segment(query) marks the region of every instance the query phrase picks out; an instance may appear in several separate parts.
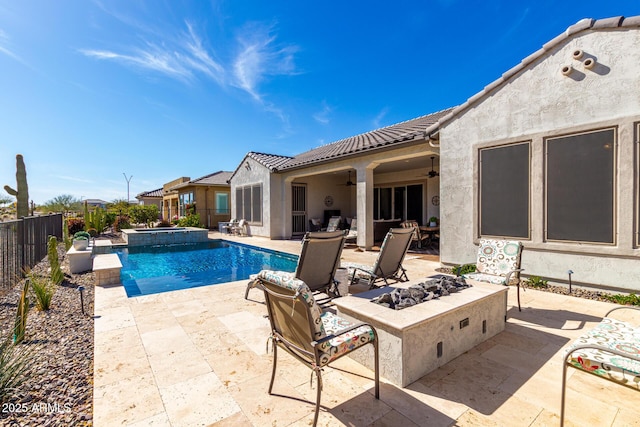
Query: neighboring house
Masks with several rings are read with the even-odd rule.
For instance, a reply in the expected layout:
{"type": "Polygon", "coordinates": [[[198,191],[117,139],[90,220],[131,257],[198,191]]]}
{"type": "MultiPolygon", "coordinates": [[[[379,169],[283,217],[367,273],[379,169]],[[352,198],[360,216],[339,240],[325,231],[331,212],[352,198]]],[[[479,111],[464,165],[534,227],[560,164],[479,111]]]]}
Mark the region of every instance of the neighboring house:
{"type": "Polygon", "coordinates": [[[219,222],[227,222],[230,218],[230,186],[228,182],[232,172],[220,171],[192,180],[188,177],[182,177],[163,185],[163,218],[170,220],[184,216],[188,213],[199,213],[201,223],[208,228],[217,228],[219,222]]]}
{"type": "Polygon", "coordinates": [[[292,157],[251,152],[246,155],[231,177],[232,217],[247,220],[250,234],[278,239],[283,239],[302,234],[309,229],[309,220],[316,219],[325,224],[329,216],[336,215],[346,220],[356,218],[358,231],[357,244],[369,250],[374,245],[374,232],[398,224],[401,220],[410,219],[426,224],[428,217],[439,216],[438,198],[439,194],[437,176],[430,178],[428,173],[432,168],[432,156],[435,170],[438,166],[438,142],[423,131],[451,110],[439,112],[334,142],[292,157]]]}
{"type": "Polygon", "coordinates": [[[629,18],[585,19],[570,27],[449,114],[427,128],[427,133],[439,132],[441,164],[440,191],[442,195],[440,261],[446,264],[475,262],[479,237],[494,237],[521,240],[524,245],[522,264],[526,274],[539,276],[556,281],[568,281],[568,271],[573,270],[573,281],[637,292],[640,287],[640,82],[640,16],[629,18]]]}
{"type": "Polygon", "coordinates": [[[156,205],[161,213],[162,212],[163,190],[164,189],[160,188],[155,190],[139,193],[136,198],[139,202],[139,204],[144,205],[156,205]]]}
{"type": "Polygon", "coordinates": [[[103,209],[105,209],[108,203],[109,202],[99,199],[84,199],[83,202],[86,202],[88,206],[93,207],[99,207],[103,209]]]}

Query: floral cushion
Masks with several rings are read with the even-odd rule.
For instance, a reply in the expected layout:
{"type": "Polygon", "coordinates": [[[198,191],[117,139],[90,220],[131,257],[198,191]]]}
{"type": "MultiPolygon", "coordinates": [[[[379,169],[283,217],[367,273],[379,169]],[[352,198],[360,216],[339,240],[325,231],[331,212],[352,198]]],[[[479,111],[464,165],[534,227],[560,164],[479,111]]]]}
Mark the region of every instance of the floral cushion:
{"type": "Polygon", "coordinates": [[[320,359],[321,365],[325,365],[345,354],[375,340],[375,335],[371,326],[365,325],[361,326],[346,333],[340,333],[345,329],[350,328],[353,324],[347,320],[340,317],[330,312],[324,312],[321,317],[323,323],[324,329],[328,335],[337,335],[322,345],[322,353],[320,359]]]}
{"type": "Polygon", "coordinates": [[[469,279],[496,284],[505,284],[505,277],[498,275],[493,275],[481,273],[471,273],[467,274],[464,274],[463,277],[469,279]]]}
{"type": "Polygon", "coordinates": [[[565,358],[571,352],[568,362],[574,367],[616,382],[640,391],[640,362],[598,349],[589,348],[574,350],[575,347],[585,345],[597,345],[616,350],[635,357],[640,357],[640,328],[634,327],[626,322],[605,317],[596,327],[573,342],[564,354],[565,358]]]}
{"type": "Polygon", "coordinates": [[[511,271],[519,268],[520,263],[521,245],[518,241],[499,240],[485,239],[481,239],[478,251],[477,264],[477,272],[493,275],[506,276],[511,271]]]}

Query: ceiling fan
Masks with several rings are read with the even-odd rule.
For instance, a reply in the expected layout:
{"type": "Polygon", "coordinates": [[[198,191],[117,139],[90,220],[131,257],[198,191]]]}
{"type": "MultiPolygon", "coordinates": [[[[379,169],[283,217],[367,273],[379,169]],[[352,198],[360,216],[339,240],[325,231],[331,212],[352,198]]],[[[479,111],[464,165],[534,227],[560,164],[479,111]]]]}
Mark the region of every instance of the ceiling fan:
{"type": "Polygon", "coordinates": [[[429,157],[431,158],[432,167],[431,171],[428,172],[428,177],[431,178],[438,177],[439,175],[439,173],[438,172],[434,170],[434,161],[435,157],[433,156],[429,157]]]}
{"type": "Polygon", "coordinates": [[[348,171],[348,179],[346,183],[344,184],[338,184],[341,185],[348,186],[352,186],[357,185],[352,181],[351,180],[351,171],[348,171]]]}

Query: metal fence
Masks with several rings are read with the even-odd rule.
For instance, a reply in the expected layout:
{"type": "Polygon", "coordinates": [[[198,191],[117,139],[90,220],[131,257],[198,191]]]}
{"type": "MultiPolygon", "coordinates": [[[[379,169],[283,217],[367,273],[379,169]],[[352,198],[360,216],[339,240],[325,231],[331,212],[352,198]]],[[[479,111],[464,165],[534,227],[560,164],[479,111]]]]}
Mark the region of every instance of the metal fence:
{"type": "Polygon", "coordinates": [[[62,214],[51,214],[44,216],[27,217],[17,220],[0,223],[0,288],[10,288],[23,277],[25,269],[33,267],[47,255],[47,242],[50,236],[55,236],[60,241],[62,237],[62,231],[63,223],[62,214]]]}

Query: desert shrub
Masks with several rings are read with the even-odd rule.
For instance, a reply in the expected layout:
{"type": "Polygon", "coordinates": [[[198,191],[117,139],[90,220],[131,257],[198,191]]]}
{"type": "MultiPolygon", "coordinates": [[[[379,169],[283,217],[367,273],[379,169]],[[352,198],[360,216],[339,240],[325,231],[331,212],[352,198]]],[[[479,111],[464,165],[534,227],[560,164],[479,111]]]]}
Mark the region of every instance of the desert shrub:
{"type": "Polygon", "coordinates": [[[56,236],[50,236],[48,243],[47,250],[47,255],[51,270],[51,279],[54,284],[58,285],[64,281],[64,275],[61,269],[59,260],[58,256],[57,247],[58,244],[56,236]]]}
{"type": "Polygon", "coordinates": [[[157,225],[157,226],[155,227],[160,228],[172,227],[172,224],[166,220],[161,220],[157,225]]]}
{"type": "Polygon", "coordinates": [[[461,275],[472,273],[476,272],[476,265],[474,264],[464,264],[462,265],[453,267],[453,270],[456,274],[461,275]]]}
{"type": "Polygon", "coordinates": [[[150,225],[157,220],[159,212],[158,211],[158,207],[155,205],[135,205],[130,207],[129,213],[133,222],[139,224],[145,224],[150,225]]]}
{"type": "Polygon", "coordinates": [[[524,284],[531,287],[538,288],[547,288],[548,286],[548,280],[546,280],[538,276],[530,276],[530,277],[524,280],[524,284]]]}
{"type": "Polygon", "coordinates": [[[95,229],[96,235],[104,231],[107,226],[107,215],[105,211],[98,206],[94,211],[88,212],[85,216],[85,220],[87,231],[90,229],[95,229]]]}
{"type": "Polygon", "coordinates": [[[29,274],[29,279],[31,287],[36,299],[35,303],[38,310],[43,311],[49,310],[52,298],[55,292],[56,288],[54,283],[50,283],[46,277],[39,276],[34,274],[29,274]]]}
{"type": "Polygon", "coordinates": [[[180,219],[177,225],[181,227],[198,227],[202,228],[202,226],[200,222],[200,218],[199,214],[195,214],[193,215],[189,215],[180,219]]]}
{"type": "Polygon", "coordinates": [[[114,212],[106,212],[105,215],[105,227],[110,227],[114,224],[117,217],[117,214],[114,212]]]}
{"type": "Polygon", "coordinates": [[[132,228],[129,217],[128,215],[120,215],[118,216],[117,216],[113,225],[115,231],[120,231],[124,229],[132,228]]]}
{"type": "Polygon", "coordinates": [[[89,232],[85,231],[78,231],[80,232],[76,232],[73,236],[74,239],[77,239],[81,237],[85,237],[88,241],[91,237],[91,236],[89,232]]]}
{"type": "Polygon", "coordinates": [[[34,354],[30,347],[13,343],[11,333],[7,337],[0,337],[0,404],[4,404],[14,397],[14,393],[20,390],[21,386],[28,378],[31,361],[34,354]]]}
{"type": "Polygon", "coordinates": [[[640,306],[640,297],[634,293],[628,294],[630,295],[618,294],[610,295],[604,294],[604,296],[607,300],[623,305],[627,305],[640,306]]]}
{"type": "Polygon", "coordinates": [[[83,231],[85,226],[85,224],[84,219],[80,218],[68,218],[67,220],[68,234],[73,235],[79,231],[83,231]]]}

